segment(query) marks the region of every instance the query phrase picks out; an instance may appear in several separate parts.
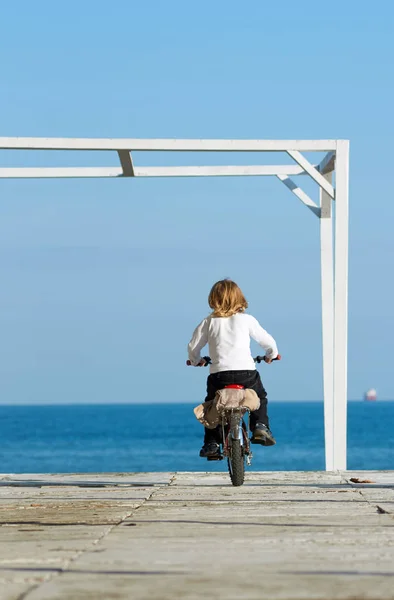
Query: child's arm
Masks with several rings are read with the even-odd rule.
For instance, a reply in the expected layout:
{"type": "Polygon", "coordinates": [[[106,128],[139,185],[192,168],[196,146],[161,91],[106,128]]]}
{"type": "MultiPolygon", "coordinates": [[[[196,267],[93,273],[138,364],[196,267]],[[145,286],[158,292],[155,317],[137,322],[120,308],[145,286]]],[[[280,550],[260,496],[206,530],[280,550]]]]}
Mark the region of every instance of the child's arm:
{"type": "Polygon", "coordinates": [[[204,319],[197,327],[194,332],[192,338],[189,343],[188,348],[188,357],[190,361],[193,366],[197,366],[200,362],[202,360],[200,352],[203,347],[208,343],[208,319],[204,319]]]}
{"type": "Polygon", "coordinates": [[[278,350],[277,345],[273,337],[265,330],[263,328],[255,318],[249,315],[250,322],[249,329],[249,333],[252,338],[266,351],[266,357],[271,360],[277,358],[278,354],[278,350]]]}

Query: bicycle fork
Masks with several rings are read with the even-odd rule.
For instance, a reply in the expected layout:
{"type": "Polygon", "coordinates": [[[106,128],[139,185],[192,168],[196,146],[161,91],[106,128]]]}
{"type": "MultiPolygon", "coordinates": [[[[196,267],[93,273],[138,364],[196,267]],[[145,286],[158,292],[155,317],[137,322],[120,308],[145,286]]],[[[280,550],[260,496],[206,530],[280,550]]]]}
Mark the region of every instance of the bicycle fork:
{"type": "Polygon", "coordinates": [[[226,433],[226,426],[225,419],[222,420],[222,432],[224,443],[223,452],[224,456],[230,456],[231,452],[231,446],[233,441],[239,440],[245,456],[247,465],[251,466],[252,453],[250,450],[250,441],[248,436],[248,432],[250,428],[250,412],[246,410],[248,417],[246,427],[243,418],[242,410],[232,409],[227,421],[229,425],[226,433]]]}

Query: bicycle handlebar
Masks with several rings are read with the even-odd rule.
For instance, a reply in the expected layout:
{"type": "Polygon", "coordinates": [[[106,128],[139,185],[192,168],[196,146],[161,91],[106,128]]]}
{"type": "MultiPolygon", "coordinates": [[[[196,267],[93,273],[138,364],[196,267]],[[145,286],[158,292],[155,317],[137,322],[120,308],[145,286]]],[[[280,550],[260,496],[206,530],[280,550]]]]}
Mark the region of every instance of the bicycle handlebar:
{"type": "MultiPolygon", "coordinates": [[[[200,365],[205,367],[208,366],[212,362],[210,357],[208,356],[203,357],[202,358],[205,362],[205,364],[204,365],[200,365]]],[[[190,360],[187,360],[186,362],[187,366],[192,366],[192,364],[190,360]]]]}
{"type": "MultiPolygon", "coordinates": [[[[260,364],[262,362],[267,362],[267,357],[265,356],[257,356],[253,359],[256,363],[260,364]]],[[[206,356],[202,358],[205,362],[205,364],[200,366],[204,366],[205,367],[212,363],[210,356],[206,356]]],[[[278,354],[276,358],[272,359],[272,363],[274,361],[278,361],[282,358],[280,354],[278,354]]],[[[190,360],[186,360],[188,361],[186,362],[187,366],[192,366],[190,360]]]]}
{"type": "MultiPolygon", "coordinates": [[[[267,362],[266,357],[267,356],[258,356],[254,358],[254,361],[258,363],[259,364],[262,362],[267,362]]],[[[276,358],[272,359],[272,362],[281,360],[281,356],[279,353],[276,358]]]]}

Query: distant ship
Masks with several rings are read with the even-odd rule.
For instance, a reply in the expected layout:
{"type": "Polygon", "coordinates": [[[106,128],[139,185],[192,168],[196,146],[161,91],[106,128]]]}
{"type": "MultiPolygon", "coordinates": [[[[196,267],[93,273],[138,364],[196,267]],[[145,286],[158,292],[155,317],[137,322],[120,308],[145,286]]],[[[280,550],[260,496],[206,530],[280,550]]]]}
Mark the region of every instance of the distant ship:
{"type": "Polygon", "coordinates": [[[368,390],[364,395],[364,400],[367,401],[376,401],[377,399],[377,394],[376,390],[372,388],[373,389],[368,390]]]}

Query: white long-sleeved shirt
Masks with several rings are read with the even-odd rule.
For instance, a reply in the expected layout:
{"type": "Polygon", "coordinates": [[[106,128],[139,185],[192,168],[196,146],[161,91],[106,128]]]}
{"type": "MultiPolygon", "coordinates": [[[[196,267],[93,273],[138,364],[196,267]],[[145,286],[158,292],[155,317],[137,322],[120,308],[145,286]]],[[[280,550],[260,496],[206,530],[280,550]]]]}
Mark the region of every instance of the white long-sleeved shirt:
{"type": "Polygon", "coordinates": [[[215,317],[211,315],[204,319],[197,327],[188,346],[188,355],[192,365],[196,366],[201,360],[201,350],[208,343],[211,360],[210,373],[232,370],[255,370],[255,365],[250,348],[250,338],[254,339],[266,352],[266,356],[274,360],[278,355],[278,350],[274,338],[264,330],[256,319],[251,315],[243,313],[237,313],[230,317],[215,317]]]}

